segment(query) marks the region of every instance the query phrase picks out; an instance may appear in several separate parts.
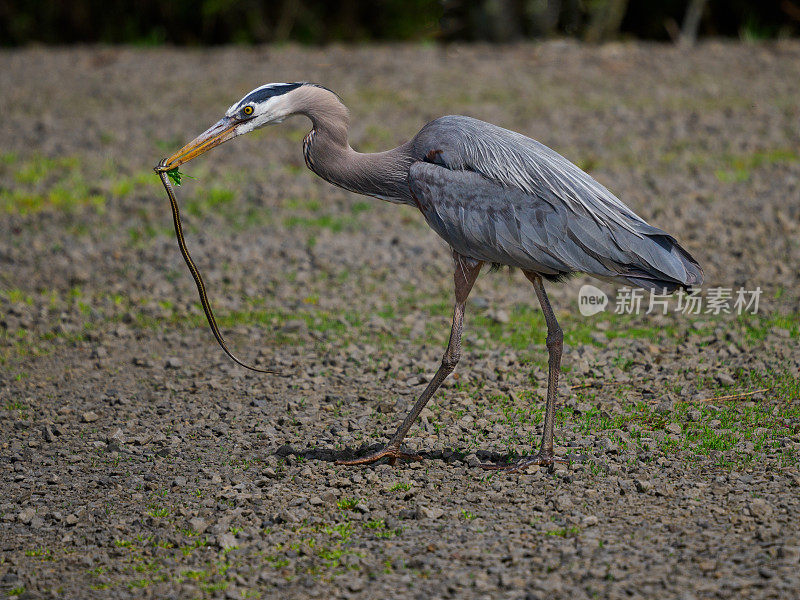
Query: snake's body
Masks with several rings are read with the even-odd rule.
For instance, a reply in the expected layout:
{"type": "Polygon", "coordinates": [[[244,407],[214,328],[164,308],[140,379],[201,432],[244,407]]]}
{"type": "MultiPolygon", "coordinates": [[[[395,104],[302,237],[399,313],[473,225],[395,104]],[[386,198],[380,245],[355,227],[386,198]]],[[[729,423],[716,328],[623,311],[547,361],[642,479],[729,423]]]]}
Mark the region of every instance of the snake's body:
{"type": "Polygon", "coordinates": [[[238,358],[229,350],[216,322],[206,291],[204,283],[200,273],[190,255],[184,239],[177,201],[171,184],[169,180],[168,169],[164,169],[163,160],[155,169],[161,179],[170,201],[172,212],[174,227],[180,251],[189,270],[196,284],[201,304],[211,330],[216,340],[225,353],[235,362],[241,366],[253,371],[265,373],[273,373],[273,370],[257,368],[249,365],[238,358]]]}

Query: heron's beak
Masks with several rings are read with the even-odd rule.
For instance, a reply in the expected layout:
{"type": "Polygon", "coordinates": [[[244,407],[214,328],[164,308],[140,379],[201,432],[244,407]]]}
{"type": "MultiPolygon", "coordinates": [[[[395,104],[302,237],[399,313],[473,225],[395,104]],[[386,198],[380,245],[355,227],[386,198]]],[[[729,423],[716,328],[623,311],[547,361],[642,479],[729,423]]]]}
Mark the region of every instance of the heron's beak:
{"type": "Polygon", "coordinates": [[[160,164],[157,170],[169,171],[174,169],[207,151],[231,139],[236,136],[235,129],[239,122],[238,120],[226,116],[175,153],[160,164]]]}

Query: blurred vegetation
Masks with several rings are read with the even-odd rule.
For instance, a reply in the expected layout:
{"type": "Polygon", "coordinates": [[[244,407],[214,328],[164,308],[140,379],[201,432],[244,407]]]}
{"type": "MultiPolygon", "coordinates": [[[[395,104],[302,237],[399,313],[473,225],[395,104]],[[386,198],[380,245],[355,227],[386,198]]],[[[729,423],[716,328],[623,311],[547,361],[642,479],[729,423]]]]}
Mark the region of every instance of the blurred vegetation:
{"type": "Polygon", "coordinates": [[[236,43],[243,44],[292,41],[308,44],[385,40],[484,40],[498,42],[558,36],[573,36],[595,42],[623,37],[693,42],[697,36],[731,36],[749,40],[796,36],[800,31],[800,0],[337,0],[137,0],[1,0],[0,5],[0,45],[98,43],[202,45],[236,43]]]}

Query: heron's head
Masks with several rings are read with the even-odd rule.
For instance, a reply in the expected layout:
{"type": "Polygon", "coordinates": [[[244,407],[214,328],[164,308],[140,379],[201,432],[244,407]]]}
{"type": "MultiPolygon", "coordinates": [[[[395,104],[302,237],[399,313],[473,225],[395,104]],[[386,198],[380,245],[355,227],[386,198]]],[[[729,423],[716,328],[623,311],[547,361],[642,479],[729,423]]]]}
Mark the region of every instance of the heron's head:
{"type": "Polygon", "coordinates": [[[158,170],[172,170],[222,143],[266,125],[279,122],[296,111],[292,93],[308,83],[270,83],[257,88],[232,105],[221,119],[163,162],[158,170]]]}

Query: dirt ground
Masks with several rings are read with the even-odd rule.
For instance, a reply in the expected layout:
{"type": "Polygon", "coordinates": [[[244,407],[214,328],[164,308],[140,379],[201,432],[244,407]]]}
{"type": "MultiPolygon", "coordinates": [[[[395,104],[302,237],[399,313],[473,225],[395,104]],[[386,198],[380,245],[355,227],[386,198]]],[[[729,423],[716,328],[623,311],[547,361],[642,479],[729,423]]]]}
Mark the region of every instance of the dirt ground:
{"type": "Polygon", "coordinates": [[[504,48],[411,46],[186,50],[89,48],[2,51],[0,64],[0,592],[15,598],[786,598],[800,596],[800,351],[798,323],[800,312],[800,44],[706,43],[693,50],[635,43],[591,47],[561,41],[504,48]],[[647,220],[675,235],[704,266],[708,288],[762,290],[758,311],[683,314],[671,299],[668,314],[614,314],[621,293],[608,283],[591,282],[612,296],[606,312],[581,317],[576,299],[586,277],[547,287],[566,335],[555,450],[583,460],[519,474],[489,474],[477,465],[531,452],[541,436],[546,369],[545,328],[532,289],[519,272],[482,273],[468,305],[462,362],[410,433],[407,446],[427,455],[422,463],[346,468],[333,463],[385,442],[436,368],[448,336],[453,280],[448,250],[413,208],[390,205],[335,189],[306,170],[300,146],[309,124],[299,117],[223,146],[183,168],[192,177],[176,190],[186,219],[187,239],[232,348],[244,359],[280,369],[280,375],[255,375],[232,364],[213,343],[173,236],[168,204],[151,166],[208,126],[242,94],[267,81],[317,81],[337,91],[352,111],[351,144],[364,152],[386,149],[406,140],[431,118],[450,113],[471,115],[534,136],[589,171],[647,220]]]}

